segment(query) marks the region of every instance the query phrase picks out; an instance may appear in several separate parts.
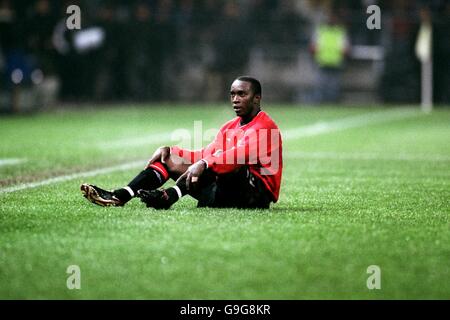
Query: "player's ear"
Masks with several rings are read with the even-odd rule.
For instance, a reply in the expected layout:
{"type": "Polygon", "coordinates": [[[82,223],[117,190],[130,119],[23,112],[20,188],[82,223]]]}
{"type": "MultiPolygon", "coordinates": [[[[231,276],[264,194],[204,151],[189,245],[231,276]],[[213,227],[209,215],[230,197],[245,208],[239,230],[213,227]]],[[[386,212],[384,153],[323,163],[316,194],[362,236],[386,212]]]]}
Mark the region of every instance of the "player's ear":
{"type": "Polygon", "coordinates": [[[253,101],[254,103],[259,105],[261,100],[261,95],[259,94],[255,94],[253,98],[253,101]]]}

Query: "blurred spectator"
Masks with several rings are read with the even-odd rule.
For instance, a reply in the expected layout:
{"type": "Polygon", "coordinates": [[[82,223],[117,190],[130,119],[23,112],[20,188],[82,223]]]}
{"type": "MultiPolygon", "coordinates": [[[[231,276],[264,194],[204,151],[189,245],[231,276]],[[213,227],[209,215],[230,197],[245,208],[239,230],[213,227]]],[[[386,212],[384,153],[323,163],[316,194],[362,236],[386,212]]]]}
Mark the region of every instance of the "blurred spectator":
{"type": "Polygon", "coordinates": [[[234,1],[226,1],[222,9],[222,16],[218,23],[217,28],[216,37],[214,42],[215,54],[215,61],[213,69],[219,79],[218,86],[223,88],[237,75],[245,73],[246,66],[250,49],[252,44],[252,33],[246,22],[242,14],[241,8],[238,2],[234,1]]]}
{"type": "Polygon", "coordinates": [[[27,48],[29,49],[29,53],[33,54],[37,58],[39,66],[46,75],[55,73],[54,60],[55,62],[55,51],[52,42],[52,35],[54,27],[56,24],[57,18],[54,7],[52,7],[49,0],[37,0],[32,11],[29,12],[26,21],[27,48]]]}
{"type": "Polygon", "coordinates": [[[287,1],[278,2],[276,7],[272,11],[271,21],[271,25],[270,30],[271,38],[270,42],[273,44],[285,46],[295,45],[305,37],[301,34],[303,30],[300,26],[304,23],[300,15],[296,12],[295,1],[291,0],[285,0],[287,1]]]}
{"type": "MultiPolygon", "coordinates": [[[[288,87],[297,83],[290,72],[299,66],[305,71],[302,92],[306,92],[313,83],[313,63],[319,68],[318,85],[314,97],[316,102],[333,102],[339,99],[341,82],[346,88],[353,88],[348,77],[340,78],[349,44],[375,46],[374,51],[381,52],[381,58],[375,58],[377,71],[369,70],[375,75],[382,74],[378,94],[386,102],[417,102],[419,97],[420,69],[413,49],[418,26],[420,4],[425,4],[432,9],[433,26],[434,93],[436,102],[448,103],[449,99],[449,5],[449,0],[341,0],[230,0],[116,0],[112,1],[94,0],[0,0],[0,73],[2,77],[1,90],[12,86],[11,71],[21,67],[23,79],[29,81],[30,75],[35,68],[42,70],[45,77],[53,75],[61,80],[61,100],[66,101],[103,101],[132,99],[141,101],[186,98],[189,89],[191,98],[211,100],[221,99],[223,86],[237,75],[250,71],[268,75],[274,70],[286,69],[277,73],[281,86],[288,87]],[[382,30],[367,30],[365,24],[367,17],[366,9],[369,4],[378,4],[382,10],[382,30]],[[66,8],[73,4],[80,6],[82,30],[67,30],[66,25],[66,8]],[[79,49],[79,40],[94,35],[100,39],[96,45],[79,49]],[[310,43],[310,35],[314,32],[311,48],[314,53],[314,60],[310,62],[304,53],[310,43]],[[329,12],[333,12],[332,20],[339,16],[341,22],[323,23],[329,12]],[[187,81],[193,81],[191,89],[176,88],[187,81]],[[199,87],[205,88],[202,93],[195,93],[199,87]],[[249,65],[249,56],[254,58],[249,65]]],[[[364,62],[352,61],[344,71],[357,75],[364,67],[364,62]]],[[[287,101],[290,88],[279,96],[287,101]]]]}
{"type": "Polygon", "coordinates": [[[16,18],[16,14],[13,8],[12,8],[10,0],[1,0],[0,3],[0,49],[3,55],[9,50],[14,47],[14,41],[15,39],[13,35],[14,30],[13,29],[15,24],[16,18]]]}
{"type": "Polygon", "coordinates": [[[434,96],[436,103],[445,104],[450,105],[450,43],[449,39],[450,31],[450,1],[443,1],[436,6],[431,14],[433,15],[433,62],[434,66],[433,71],[434,96]]]}
{"type": "Polygon", "coordinates": [[[6,69],[7,67],[7,58],[11,51],[14,47],[14,39],[13,32],[14,24],[16,17],[15,11],[13,9],[9,0],[1,0],[0,3],[0,78],[0,88],[4,87],[8,80],[7,79],[6,69]]]}
{"type": "Polygon", "coordinates": [[[116,17],[116,7],[111,4],[103,3],[98,10],[95,18],[96,24],[105,32],[105,42],[99,50],[99,56],[101,59],[96,79],[95,92],[96,99],[100,101],[120,99],[123,93],[127,91],[127,86],[120,85],[126,83],[123,72],[125,61],[120,59],[120,51],[123,46],[123,31],[116,17]]]}
{"type": "Polygon", "coordinates": [[[273,1],[269,0],[249,0],[248,11],[248,22],[250,26],[248,32],[251,32],[251,36],[253,39],[255,46],[262,47],[270,43],[272,33],[271,30],[271,25],[272,13],[276,9],[273,1]]]}
{"type": "Polygon", "coordinates": [[[129,40],[127,60],[127,66],[128,76],[131,93],[130,98],[140,101],[147,100],[159,100],[161,91],[161,82],[163,59],[163,44],[159,28],[154,19],[154,14],[150,6],[144,2],[139,2],[135,8],[129,33],[129,40]]]}
{"type": "Polygon", "coordinates": [[[174,98],[173,89],[170,84],[169,77],[166,72],[171,64],[175,59],[178,48],[179,37],[176,30],[174,12],[175,5],[174,0],[158,0],[156,8],[155,22],[158,30],[161,56],[161,61],[160,70],[161,74],[160,95],[161,100],[169,100],[174,98]]]}
{"type": "Polygon", "coordinates": [[[165,59],[172,59],[175,52],[177,48],[177,43],[178,39],[177,34],[175,27],[174,8],[174,0],[159,0],[157,4],[155,20],[159,34],[161,49],[164,54],[165,59]]]}
{"type": "Polygon", "coordinates": [[[56,58],[53,62],[57,67],[59,77],[61,81],[61,90],[60,95],[63,101],[84,101],[93,100],[95,97],[96,80],[103,64],[100,48],[105,41],[105,32],[97,23],[95,17],[91,15],[87,12],[81,11],[81,29],[68,30],[66,26],[66,20],[69,16],[66,12],[67,7],[73,4],[80,5],[79,1],[69,0],[64,2],[59,11],[59,20],[54,24],[52,35],[52,43],[57,52],[56,58]]]}
{"type": "Polygon", "coordinates": [[[318,75],[316,88],[314,98],[314,103],[333,103],[338,102],[341,96],[341,73],[345,62],[345,58],[349,51],[349,40],[345,28],[334,11],[330,11],[328,19],[325,23],[320,23],[317,27],[314,33],[311,45],[311,50],[314,56],[314,59],[318,68],[318,75]]]}
{"type": "Polygon", "coordinates": [[[392,15],[386,27],[385,32],[389,32],[390,43],[385,48],[385,66],[383,74],[381,78],[380,94],[384,102],[392,102],[396,103],[401,102],[415,103],[419,101],[420,97],[420,65],[416,57],[414,48],[416,37],[419,27],[417,16],[417,10],[414,3],[404,0],[398,0],[390,3],[392,15]]]}

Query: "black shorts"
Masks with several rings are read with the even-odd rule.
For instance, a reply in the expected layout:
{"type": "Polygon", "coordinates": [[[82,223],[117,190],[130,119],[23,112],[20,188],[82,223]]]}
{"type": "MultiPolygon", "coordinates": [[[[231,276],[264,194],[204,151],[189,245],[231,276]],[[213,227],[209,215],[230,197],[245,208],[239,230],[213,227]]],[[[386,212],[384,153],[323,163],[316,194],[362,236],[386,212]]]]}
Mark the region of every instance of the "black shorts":
{"type": "Polygon", "coordinates": [[[269,208],[272,200],[269,192],[261,180],[252,174],[246,166],[242,166],[237,172],[221,175],[217,175],[208,169],[202,177],[201,186],[198,191],[191,195],[198,200],[198,207],[231,208],[269,208]]]}

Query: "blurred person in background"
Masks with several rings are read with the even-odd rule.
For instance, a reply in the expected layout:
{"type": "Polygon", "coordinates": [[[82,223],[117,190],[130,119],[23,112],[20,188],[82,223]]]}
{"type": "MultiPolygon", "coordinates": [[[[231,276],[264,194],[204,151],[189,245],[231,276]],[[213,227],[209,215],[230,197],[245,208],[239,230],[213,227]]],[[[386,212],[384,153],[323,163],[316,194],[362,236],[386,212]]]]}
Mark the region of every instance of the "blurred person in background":
{"type": "Polygon", "coordinates": [[[33,54],[36,58],[40,67],[45,75],[56,73],[55,66],[55,50],[52,41],[52,35],[54,27],[57,22],[56,8],[51,5],[49,0],[39,0],[35,2],[32,12],[30,10],[26,20],[27,47],[29,48],[29,53],[33,54]]]}
{"type": "MultiPolygon", "coordinates": [[[[268,12],[272,13],[269,21],[271,21],[270,31],[271,37],[271,44],[277,44],[283,46],[288,46],[297,44],[303,37],[302,33],[304,25],[303,17],[299,13],[293,0],[278,1],[274,7],[275,8],[269,8],[268,12]]],[[[264,20],[263,23],[267,23],[264,20]]]]}
{"type": "Polygon", "coordinates": [[[328,16],[325,22],[319,23],[314,32],[310,48],[314,58],[315,63],[318,68],[318,77],[313,101],[316,103],[334,103],[339,102],[341,95],[341,75],[344,65],[346,56],[348,55],[350,47],[350,43],[345,26],[341,22],[334,9],[328,11],[328,16]]]}
{"type": "MultiPolygon", "coordinates": [[[[430,6],[433,26],[434,98],[438,103],[449,103],[449,0],[412,1],[402,0],[357,0],[353,1],[311,0],[300,1],[262,0],[181,0],[137,0],[130,2],[123,0],[108,1],[66,0],[59,2],[47,0],[0,0],[0,70],[6,83],[0,90],[12,89],[11,72],[19,67],[24,68],[23,79],[30,79],[30,71],[36,66],[43,71],[44,77],[53,72],[61,81],[61,101],[115,101],[127,99],[143,101],[160,101],[166,99],[202,99],[206,101],[219,100],[222,95],[221,89],[237,73],[245,72],[251,54],[262,52],[260,75],[266,74],[277,63],[287,70],[296,67],[298,55],[295,46],[302,52],[310,46],[314,56],[312,63],[305,56],[301,62],[305,73],[297,76],[305,79],[302,85],[305,92],[315,85],[313,96],[306,99],[318,102],[339,102],[341,81],[346,88],[352,88],[349,79],[341,79],[349,46],[349,33],[353,44],[378,46],[384,54],[376,72],[372,68],[366,71],[377,77],[376,84],[368,89],[377,94],[386,102],[418,102],[420,90],[420,65],[414,53],[414,48],[420,17],[420,4],[430,6]],[[105,35],[101,45],[80,50],[75,44],[83,32],[97,27],[105,35]],[[382,8],[382,30],[367,30],[365,23],[367,5],[377,3],[382,8]],[[73,4],[80,6],[82,17],[82,30],[67,30],[67,7],[73,4]],[[179,86],[180,80],[191,81],[193,85],[189,92],[183,92],[179,86]],[[313,79],[315,74],[309,68],[312,64],[318,68],[317,84],[313,79]],[[200,86],[206,89],[207,95],[198,93],[200,86]],[[330,21],[323,22],[330,11],[330,21]],[[349,28],[344,27],[338,20],[344,21],[349,28]],[[341,12],[349,13],[342,17],[341,12]]],[[[291,78],[280,71],[280,87],[290,87],[291,78]]],[[[280,93],[279,99],[289,99],[288,94],[280,93]]],[[[355,71],[354,65],[349,65],[348,73],[355,71]]]]}
{"type": "Polygon", "coordinates": [[[175,59],[176,55],[178,39],[174,21],[174,0],[158,0],[156,7],[156,14],[154,18],[158,30],[161,56],[161,63],[160,68],[161,70],[160,99],[173,99],[173,88],[170,87],[166,70],[167,70],[169,64],[175,59]]]}
{"type": "Polygon", "coordinates": [[[386,3],[386,10],[391,13],[384,30],[388,35],[389,42],[385,46],[384,66],[380,84],[379,93],[384,102],[397,103],[402,102],[415,103],[420,100],[420,64],[415,54],[415,47],[416,35],[419,28],[418,17],[418,11],[416,7],[416,3],[405,0],[397,0],[386,3]]]}
{"type": "Polygon", "coordinates": [[[132,99],[140,101],[155,101],[161,98],[161,81],[164,50],[161,34],[158,25],[155,20],[155,14],[149,4],[145,2],[139,2],[134,9],[130,29],[128,35],[128,44],[127,67],[130,91],[132,99]]]}
{"type": "Polygon", "coordinates": [[[44,81],[44,77],[55,73],[54,60],[54,51],[51,40],[51,31],[56,20],[53,8],[48,0],[38,0],[26,6],[24,2],[13,2],[6,0],[0,2],[0,45],[4,62],[4,85],[2,89],[6,88],[7,94],[2,94],[0,104],[7,105],[7,110],[15,112],[35,110],[36,106],[41,108],[43,100],[39,100],[34,89],[35,85],[40,84],[44,81]]]}
{"type": "Polygon", "coordinates": [[[105,39],[104,43],[99,50],[99,56],[101,59],[99,63],[94,92],[96,100],[103,101],[119,99],[128,93],[128,86],[125,77],[125,65],[126,57],[120,55],[126,45],[123,41],[127,38],[123,36],[125,25],[118,24],[116,12],[117,8],[113,4],[103,3],[98,7],[94,18],[95,24],[101,28],[105,35],[105,39]]]}
{"type": "Polygon", "coordinates": [[[240,4],[236,1],[226,1],[222,9],[222,14],[218,23],[217,28],[216,37],[214,42],[215,54],[215,61],[213,69],[218,78],[217,87],[222,88],[233,79],[234,75],[242,72],[246,68],[250,49],[252,44],[251,30],[246,23],[245,17],[242,13],[240,4]]]}
{"type": "Polygon", "coordinates": [[[17,18],[16,13],[12,7],[10,0],[1,0],[0,3],[0,78],[0,90],[6,87],[6,83],[10,81],[6,70],[8,69],[7,63],[9,55],[11,51],[15,46],[15,40],[13,35],[14,29],[14,24],[17,18]]]}
{"type": "MultiPolygon", "coordinates": [[[[0,54],[2,58],[2,71],[4,78],[2,79],[5,83],[5,87],[11,88],[12,83],[12,72],[16,69],[20,69],[23,73],[27,67],[27,52],[28,52],[26,32],[26,21],[23,10],[19,12],[14,4],[9,0],[0,0],[0,54]],[[24,36],[17,36],[18,34],[24,36]]],[[[0,89],[4,89],[1,86],[0,89]]]]}
{"type": "Polygon", "coordinates": [[[450,104],[450,32],[450,1],[446,0],[438,1],[432,1],[432,3],[429,7],[425,6],[422,9],[422,15],[429,15],[432,22],[432,28],[433,32],[432,39],[433,71],[433,89],[435,102],[441,104],[450,104]]]}
{"type": "Polygon", "coordinates": [[[130,42],[136,39],[133,33],[132,25],[129,20],[134,21],[134,16],[130,16],[130,9],[132,14],[133,8],[123,2],[117,1],[112,3],[105,1],[99,5],[97,3],[91,12],[96,13],[93,17],[92,26],[99,29],[104,35],[104,39],[98,49],[93,50],[98,58],[98,73],[95,79],[94,96],[97,101],[121,101],[127,99],[132,95],[131,90],[131,85],[128,76],[131,73],[126,69],[134,56],[130,53],[130,42]]]}
{"type": "Polygon", "coordinates": [[[52,34],[52,42],[57,52],[56,59],[58,74],[61,80],[61,100],[74,102],[89,101],[95,99],[97,90],[96,87],[97,80],[103,67],[108,63],[108,59],[104,57],[101,48],[105,41],[105,29],[99,24],[93,11],[81,9],[81,29],[68,29],[66,23],[69,16],[66,12],[67,6],[74,5],[81,6],[82,2],[73,0],[69,0],[64,2],[60,9],[59,20],[54,26],[52,34]]]}

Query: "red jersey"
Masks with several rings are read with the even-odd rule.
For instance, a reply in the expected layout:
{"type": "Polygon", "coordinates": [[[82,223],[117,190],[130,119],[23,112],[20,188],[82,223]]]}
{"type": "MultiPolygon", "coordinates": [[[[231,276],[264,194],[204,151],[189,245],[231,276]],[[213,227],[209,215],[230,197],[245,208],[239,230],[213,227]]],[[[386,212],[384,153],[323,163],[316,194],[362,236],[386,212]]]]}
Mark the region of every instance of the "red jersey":
{"type": "Polygon", "coordinates": [[[248,124],[240,125],[241,118],[237,117],[223,125],[212,142],[206,147],[200,150],[192,151],[175,146],[171,148],[171,153],[179,156],[193,163],[200,160],[204,160],[209,168],[218,174],[224,174],[233,172],[244,165],[248,166],[251,173],[262,181],[272,197],[273,202],[277,202],[281,183],[282,171],[282,138],[278,127],[265,111],[260,111],[248,124]]]}

